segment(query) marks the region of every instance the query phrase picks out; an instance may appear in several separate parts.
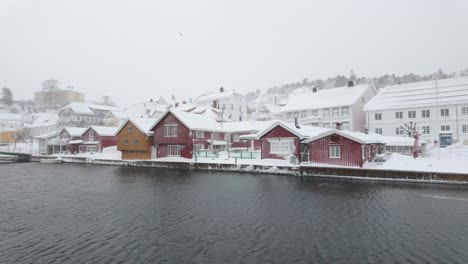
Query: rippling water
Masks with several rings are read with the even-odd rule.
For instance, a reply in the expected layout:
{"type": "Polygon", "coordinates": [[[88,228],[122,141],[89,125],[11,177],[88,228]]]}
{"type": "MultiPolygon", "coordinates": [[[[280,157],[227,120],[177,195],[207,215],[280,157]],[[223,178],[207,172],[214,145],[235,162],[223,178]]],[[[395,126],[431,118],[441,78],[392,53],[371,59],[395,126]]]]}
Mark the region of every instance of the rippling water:
{"type": "Polygon", "coordinates": [[[210,172],[193,172],[161,169],[27,163],[29,164],[0,164],[0,263],[266,263],[468,263],[468,186],[446,186],[316,179],[280,176],[210,172]]]}

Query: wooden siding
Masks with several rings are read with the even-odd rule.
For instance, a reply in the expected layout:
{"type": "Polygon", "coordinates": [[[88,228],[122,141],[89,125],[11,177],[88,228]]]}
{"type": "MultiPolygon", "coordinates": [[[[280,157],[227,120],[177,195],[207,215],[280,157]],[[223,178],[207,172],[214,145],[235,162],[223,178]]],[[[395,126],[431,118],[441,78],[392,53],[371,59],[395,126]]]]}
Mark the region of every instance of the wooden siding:
{"type": "Polygon", "coordinates": [[[285,155],[271,154],[270,151],[270,146],[269,139],[275,139],[288,138],[293,139],[293,150],[291,155],[295,156],[297,160],[299,160],[300,152],[299,143],[300,145],[300,138],[295,135],[284,128],[278,125],[273,128],[260,139],[261,143],[261,159],[287,159],[289,155],[285,155]]]}
{"type": "MultiPolygon", "coordinates": [[[[99,143],[97,145],[97,150],[98,152],[102,152],[102,149],[107,147],[116,146],[117,142],[116,144],[117,139],[116,136],[103,136],[99,135],[95,130],[94,133],[94,140],[91,140],[99,143]]],[[[89,138],[90,131],[94,129],[90,128],[91,129],[87,130],[83,136],[83,140],[84,142],[91,141],[89,138]]]]}
{"type": "Polygon", "coordinates": [[[117,149],[122,151],[122,159],[151,159],[151,148],[153,140],[152,137],[148,136],[144,131],[140,131],[137,126],[128,121],[125,125],[118,133],[116,137],[117,149]],[[148,155],[143,155],[143,158],[138,157],[135,153],[141,150],[145,152],[150,154],[148,155]],[[134,145],[134,139],[138,139],[139,142],[138,145],[134,145]],[[130,150],[134,151],[134,155],[129,155],[127,151],[131,151],[130,150]],[[128,127],[132,125],[132,132],[128,132],[128,127]],[[128,139],[128,145],[124,145],[125,139],[128,139]]]}

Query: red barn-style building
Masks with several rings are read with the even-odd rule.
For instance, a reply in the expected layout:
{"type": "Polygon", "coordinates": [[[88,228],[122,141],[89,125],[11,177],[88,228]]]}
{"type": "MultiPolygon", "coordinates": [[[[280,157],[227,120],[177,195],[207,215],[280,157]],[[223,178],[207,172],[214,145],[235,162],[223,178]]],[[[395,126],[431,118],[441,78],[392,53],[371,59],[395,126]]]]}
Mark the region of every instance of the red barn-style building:
{"type": "Polygon", "coordinates": [[[96,126],[92,126],[85,130],[83,134],[82,141],[83,139],[84,152],[102,152],[103,148],[112,146],[116,146],[116,137],[117,127],[96,126]]]}
{"type": "Polygon", "coordinates": [[[303,141],[308,149],[309,162],[312,163],[324,164],[340,166],[355,167],[362,167],[365,162],[371,162],[379,151],[379,146],[382,146],[383,144],[369,135],[357,132],[332,130],[303,141]]]}
{"type": "Polygon", "coordinates": [[[265,129],[255,137],[261,141],[261,159],[282,159],[286,160],[291,159],[291,156],[295,157],[296,161],[301,161],[305,159],[302,157],[301,141],[308,138],[321,134],[330,130],[330,129],[305,125],[301,126],[297,126],[293,124],[278,121],[274,123],[269,127],[265,129]]]}
{"type": "Polygon", "coordinates": [[[58,137],[60,152],[64,152],[65,151],[69,152],[73,154],[81,152],[80,150],[80,146],[83,142],[82,137],[83,132],[87,129],[86,128],[72,127],[65,127],[65,128],[61,130],[58,136],[58,137]]]}
{"type": "Polygon", "coordinates": [[[192,159],[194,152],[202,149],[219,150],[225,150],[228,143],[225,137],[225,131],[220,124],[210,117],[174,110],[170,110],[160,116],[152,129],[154,136],[154,145],[157,151],[157,158],[172,157],[179,157],[192,159]]]}

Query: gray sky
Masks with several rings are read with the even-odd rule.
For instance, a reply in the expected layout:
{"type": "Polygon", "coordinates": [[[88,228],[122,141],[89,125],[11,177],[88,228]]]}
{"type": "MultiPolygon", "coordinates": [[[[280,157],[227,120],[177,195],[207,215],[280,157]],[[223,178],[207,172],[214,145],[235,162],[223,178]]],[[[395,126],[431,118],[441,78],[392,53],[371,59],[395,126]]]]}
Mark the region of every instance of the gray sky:
{"type": "Polygon", "coordinates": [[[349,73],[351,68],[359,75],[378,75],[386,73],[431,73],[441,67],[447,72],[457,71],[468,66],[468,0],[391,0],[335,0],[293,1],[259,0],[255,1],[239,0],[234,1],[176,0],[161,1],[85,0],[76,1],[56,0],[0,0],[0,85],[12,88],[15,98],[32,98],[34,90],[39,90],[42,80],[50,78],[58,79],[64,87],[70,84],[87,94],[87,100],[93,100],[107,93],[118,103],[126,105],[160,96],[174,95],[189,97],[224,86],[241,92],[309,78],[313,79],[349,73]]]}

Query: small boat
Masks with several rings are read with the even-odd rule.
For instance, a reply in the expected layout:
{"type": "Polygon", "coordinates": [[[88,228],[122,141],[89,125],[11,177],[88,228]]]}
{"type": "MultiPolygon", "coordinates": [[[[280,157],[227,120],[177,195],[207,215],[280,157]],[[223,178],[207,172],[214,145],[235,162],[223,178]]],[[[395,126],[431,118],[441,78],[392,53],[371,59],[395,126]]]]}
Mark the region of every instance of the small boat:
{"type": "Polygon", "coordinates": [[[59,158],[55,159],[41,159],[40,161],[41,163],[50,164],[56,164],[63,163],[63,159],[59,158]]]}

